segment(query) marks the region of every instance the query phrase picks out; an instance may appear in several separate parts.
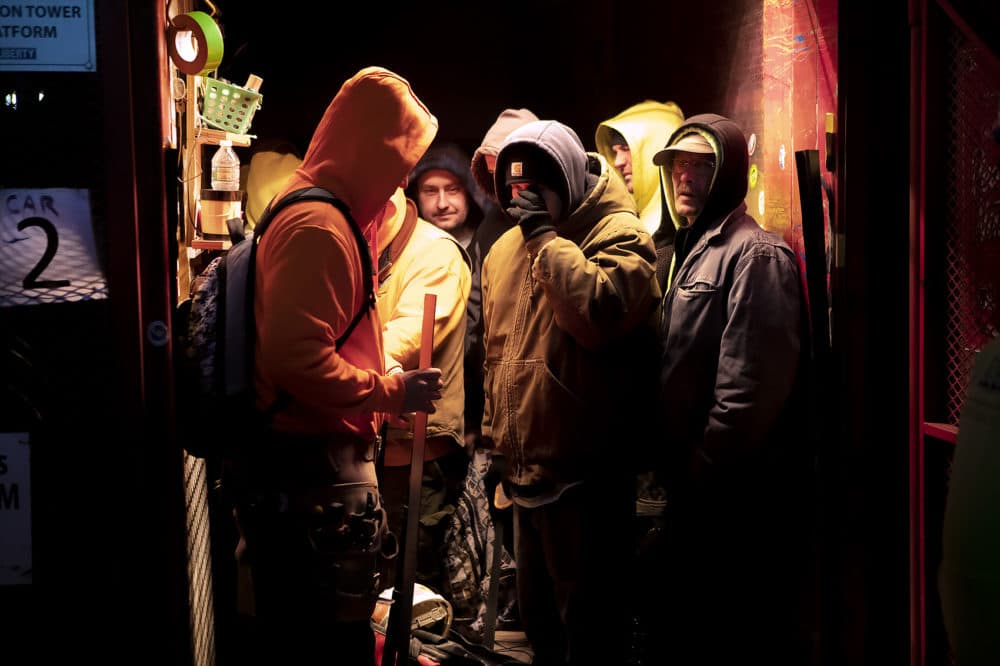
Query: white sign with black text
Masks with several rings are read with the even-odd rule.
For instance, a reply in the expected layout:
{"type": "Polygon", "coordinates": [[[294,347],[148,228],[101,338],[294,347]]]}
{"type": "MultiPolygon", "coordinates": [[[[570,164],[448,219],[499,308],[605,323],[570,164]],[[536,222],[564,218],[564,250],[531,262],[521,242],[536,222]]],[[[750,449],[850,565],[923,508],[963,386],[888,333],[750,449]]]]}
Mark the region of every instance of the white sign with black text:
{"type": "Polygon", "coordinates": [[[96,70],[96,51],[93,0],[60,0],[53,2],[14,0],[0,0],[0,71],[69,71],[92,72],[96,70]]]}
{"type": "Polygon", "coordinates": [[[89,189],[41,188],[37,189],[0,189],[0,307],[108,299],[107,282],[99,261],[92,223],[89,189]]]}
{"type": "Polygon", "coordinates": [[[20,585],[32,583],[31,496],[30,471],[30,446],[28,433],[0,433],[0,536],[0,585],[20,585]]]}

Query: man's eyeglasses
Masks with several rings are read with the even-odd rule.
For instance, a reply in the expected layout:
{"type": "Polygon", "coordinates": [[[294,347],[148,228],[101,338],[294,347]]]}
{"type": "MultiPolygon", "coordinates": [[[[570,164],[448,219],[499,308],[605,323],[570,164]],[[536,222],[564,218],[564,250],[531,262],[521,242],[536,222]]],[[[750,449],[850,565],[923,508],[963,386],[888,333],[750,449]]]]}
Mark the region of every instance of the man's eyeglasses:
{"type": "Polygon", "coordinates": [[[664,168],[670,172],[682,172],[680,171],[692,172],[704,175],[712,174],[716,167],[716,161],[711,158],[694,158],[686,156],[676,156],[668,159],[664,164],[664,168]]]}

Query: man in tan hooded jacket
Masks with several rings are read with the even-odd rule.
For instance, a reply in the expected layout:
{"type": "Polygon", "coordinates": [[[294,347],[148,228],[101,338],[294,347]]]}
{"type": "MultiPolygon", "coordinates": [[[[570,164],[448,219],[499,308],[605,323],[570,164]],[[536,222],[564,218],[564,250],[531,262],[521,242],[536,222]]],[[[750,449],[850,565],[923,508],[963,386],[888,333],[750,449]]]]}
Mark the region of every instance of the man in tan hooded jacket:
{"type": "MultiPolygon", "coordinates": [[[[273,412],[270,431],[262,433],[249,460],[246,498],[236,511],[247,542],[264,663],[374,663],[374,638],[369,621],[380,585],[379,567],[386,527],[374,467],[377,434],[386,415],[418,411],[432,412],[442,389],[440,369],[386,373],[381,322],[366,293],[362,256],[346,215],[326,202],[307,201],[286,207],[277,214],[258,244],[254,308],[256,325],[255,380],[258,409],[273,412]],[[343,343],[338,343],[356,313],[368,310],[343,343]]],[[[278,197],[301,188],[320,186],[339,197],[370,242],[391,196],[432,141],[438,122],[400,76],[382,68],[368,67],[345,82],[322,117],[302,163],[278,197]]]]}
{"type": "Polygon", "coordinates": [[[498,154],[495,177],[497,197],[517,225],[498,239],[483,265],[483,305],[486,358],[486,396],[482,437],[493,441],[509,462],[507,486],[513,499],[518,598],[522,622],[539,664],[625,664],[627,640],[626,604],[635,482],[631,462],[636,448],[648,442],[632,435],[637,393],[652,394],[654,377],[642,369],[653,365],[652,343],[656,332],[647,327],[659,295],[654,274],[655,251],[649,233],[640,226],[633,201],[604,158],[586,151],[571,128],[554,121],[535,121],[510,133],[498,154]]]}

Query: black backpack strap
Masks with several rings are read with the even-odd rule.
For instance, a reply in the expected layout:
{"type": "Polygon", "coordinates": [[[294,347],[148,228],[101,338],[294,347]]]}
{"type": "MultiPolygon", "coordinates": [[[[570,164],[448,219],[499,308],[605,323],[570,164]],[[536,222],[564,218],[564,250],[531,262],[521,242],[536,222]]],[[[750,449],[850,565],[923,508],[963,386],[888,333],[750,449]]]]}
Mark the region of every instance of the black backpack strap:
{"type": "MultiPolygon", "coordinates": [[[[344,333],[335,340],[335,347],[338,351],[366,313],[375,307],[374,274],[371,256],[367,240],[346,204],[329,191],[320,187],[311,187],[296,190],[276,201],[271,202],[256,225],[254,232],[254,244],[251,255],[251,265],[255,266],[257,244],[267,229],[275,214],[290,204],[302,201],[324,201],[331,204],[341,212],[348,222],[357,243],[363,269],[363,283],[365,291],[365,302],[349,324],[344,333]]],[[[248,288],[248,306],[253,307],[253,281],[248,288]]]]}
{"type": "MultiPolygon", "coordinates": [[[[374,281],[371,256],[366,239],[346,204],[325,188],[317,187],[310,187],[296,190],[279,199],[270,202],[255,226],[250,253],[246,292],[246,312],[253,313],[255,293],[255,275],[257,246],[276,214],[289,205],[303,201],[323,201],[329,203],[339,210],[349,223],[357,243],[364,273],[365,303],[349,325],[346,331],[335,342],[335,349],[339,349],[367,311],[375,307],[374,281]]],[[[252,367],[256,330],[253,316],[247,316],[246,338],[252,367]]],[[[265,413],[269,417],[285,408],[291,401],[290,395],[282,391],[265,413]]]]}
{"type": "Polygon", "coordinates": [[[338,200],[334,200],[333,204],[343,213],[349,222],[357,243],[362,263],[365,294],[365,302],[352,320],[343,334],[336,339],[335,347],[338,351],[349,337],[364,315],[375,308],[374,273],[370,249],[362,231],[348,211],[347,206],[338,200]]]}

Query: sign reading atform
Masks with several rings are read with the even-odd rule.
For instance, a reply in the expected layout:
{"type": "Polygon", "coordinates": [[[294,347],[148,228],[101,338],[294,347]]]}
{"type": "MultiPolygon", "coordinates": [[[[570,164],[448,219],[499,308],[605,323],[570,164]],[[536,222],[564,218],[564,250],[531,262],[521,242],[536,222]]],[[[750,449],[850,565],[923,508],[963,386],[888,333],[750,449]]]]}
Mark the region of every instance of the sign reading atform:
{"type": "Polygon", "coordinates": [[[80,71],[91,72],[96,70],[93,0],[66,0],[56,3],[9,0],[0,0],[0,71],[80,71]]]}

